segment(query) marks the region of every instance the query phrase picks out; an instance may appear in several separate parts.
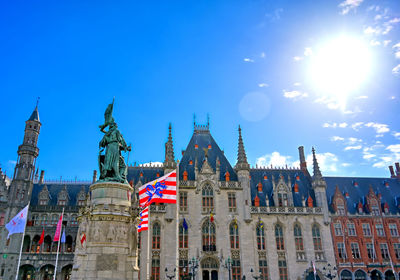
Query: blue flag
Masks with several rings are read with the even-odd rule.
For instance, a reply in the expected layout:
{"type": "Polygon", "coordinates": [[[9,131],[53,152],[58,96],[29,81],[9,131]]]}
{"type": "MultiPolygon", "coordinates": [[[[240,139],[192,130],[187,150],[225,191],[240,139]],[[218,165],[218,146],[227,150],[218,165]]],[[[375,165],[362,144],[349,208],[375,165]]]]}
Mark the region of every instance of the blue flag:
{"type": "Polygon", "coordinates": [[[5,226],[6,228],[9,232],[7,238],[8,239],[10,235],[14,234],[15,233],[23,233],[25,229],[27,219],[28,207],[30,205],[27,205],[24,209],[19,212],[14,218],[12,218],[10,222],[5,226]]]}
{"type": "Polygon", "coordinates": [[[188,229],[188,225],[185,218],[184,217],[183,224],[182,225],[186,232],[188,229]]]}
{"type": "Polygon", "coordinates": [[[61,237],[61,243],[65,243],[66,242],[65,229],[64,230],[61,237]]]}

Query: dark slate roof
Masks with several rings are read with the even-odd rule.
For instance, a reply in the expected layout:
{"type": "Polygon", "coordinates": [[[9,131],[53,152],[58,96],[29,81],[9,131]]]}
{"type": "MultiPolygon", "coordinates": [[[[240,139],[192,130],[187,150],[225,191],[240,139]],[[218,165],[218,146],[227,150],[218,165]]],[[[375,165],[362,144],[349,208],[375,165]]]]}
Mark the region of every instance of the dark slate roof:
{"type": "Polygon", "coordinates": [[[38,109],[36,106],[35,109],[32,113],[29,119],[29,121],[36,121],[40,122],[39,116],[38,109]]]}
{"type": "Polygon", "coordinates": [[[128,173],[127,177],[129,182],[133,181],[133,184],[136,185],[139,180],[140,180],[142,184],[155,180],[157,177],[157,173],[159,173],[160,177],[164,175],[164,171],[162,166],[149,167],[147,166],[129,166],[128,169],[128,173]],[[141,178],[140,173],[144,173],[142,177],[141,178]]]}
{"type": "Polygon", "coordinates": [[[260,200],[260,206],[266,206],[266,196],[268,195],[270,206],[275,206],[273,199],[273,193],[272,174],[274,177],[275,184],[279,183],[280,175],[282,175],[286,184],[288,184],[288,177],[290,177],[291,183],[290,187],[293,195],[293,200],[294,206],[302,207],[302,198],[307,199],[311,195],[315,206],[315,195],[311,185],[311,181],[301,170],[297,169],[259,169],[251,169],[250,172],[251,180],[250,178],[251,198],[253,203],[256,193],[260,200]],[[263,184],[262,192],[258,192],[258,188],[257,186],[260,182],[263,184]],[[299,193],[294,192],[294,184],[297,183],[299,187],[299,193]],[[296,180],[296,176],[300,177],[298,181],[296,180]],[[265,174],[267,177],[266,181],[264,178],[265,174]]]}
{"type": "Polygon", "coordinates": [[[191,139],[182,157],[181,161],[179,165],[179,174],[181,180],[185,169],[188,173],[188,180],[194,180],[195,176],[194,170],[195,166],[196,158],[198,162],[198,167],[201,171],[205,157],[205,152],[203,148],[207,149],[210,144],[212,148],[208,150],[208,162],[215,172],[216,168],[216,160],[218,156],[220,163],[220,180],[225,182],[225,173],[228,171],[230,175],[230,181],[237,181],[237,175],[227,159],[211,135],[208,129],[200,130],[202,129],[195,129],[191,139]],[[199,148],[195,149],[195,144],[197,144],[199,148]],[[191,166],[189,163],[191,159],[193,163],[191,166]]]}
{"type": "MultiPolygon", "coordinates": [[[[370,186],[372,187],[374,192],[376,195],[381,194],[381,200],[382,206],[386,201],[388,204],[390,213],[394,214],[399,213],[398,202],[400,199],[399,195],[400,193],[400,182],[398,179],[384,178],[373,178],[351,177],[324,177],[327,183],[327,198],[331,213],[335,211],[332,208],[332,199],[334,195],[336,186],[337,186],[347,201],[348,212],[355,214],[357,210],[357,204],[361,201],[364,207],[364,211],[368,213],[366,206],[366,198],[369,192],[370,186]],[[388,187],[385,186],[385,182],[389,183],[388,187]],[[346,191],[349,195],[349,197],[345,196],[346,191]],[[357,181],[358,186],[353,185],[357,181]]],[[[380,208],[383,212],[383,207],[380,208]]]]}
{"type": "Polygon", "coordinates": [[[60,183],[38,184],[34,184],[33,187],[31,199],[30,204],[33,205],[38,205],[38,199],[40,191],[44,188],[45,184],[47,187],[49,192],[50,198],[48,205],[57,205],[58,193],[63,190],[65,185],[69,196],[69,201],[68,205],[74,206],[77,205],[77,195],[81,190],[83,185],[87,194],[89,190],[90,183],[84,184],[68,184],[60,182],[60,183]]]}

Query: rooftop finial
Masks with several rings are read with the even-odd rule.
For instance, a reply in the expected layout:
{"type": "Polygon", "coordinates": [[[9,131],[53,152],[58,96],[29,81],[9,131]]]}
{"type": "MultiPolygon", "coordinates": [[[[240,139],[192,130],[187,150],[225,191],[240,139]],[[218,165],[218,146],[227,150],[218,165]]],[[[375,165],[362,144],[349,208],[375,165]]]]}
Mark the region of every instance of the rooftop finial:
{"type": "Polygon", "coordinates": [[[169,129],[168,139],[166,143],[165,144],[165,155],[164,166],[168,167],[175,168],[176,164],[175,166],[174,152],[172,134],[172,125],[170,122],[169,124],[168,131],[169,129]],[[170,165],[172,166],[169,166],[170,165]]]}
{"type": "Polygon", "coordinates": [[[40,102],[40,97],[37,97],[36,108],[38,108],[39,100],[40,102]]]}
{"type": "Polygon", "coordinates": [[[193,117],[194,129],[196,128],[196,114],[193,114],[193,117]]]}
{"type": "Polygon", "coordinates": [[[209,122],[210,120],[209,113],[207,113],[207,127],[209,127],[209,122]]]}
{"type": "Polygon", "coordinates": [[[245,150],[241,133],[241,128],[239,124],[238,130],[239,134],[238,145],[238,153],[237,162],[235,168],[238,169],[248,169],[250,168],[248,162],[247,163],[247,158],[245,150]]]}
{"type": "Polygon", "coordinates": [[[313,174],[314,178],[322,178],[322,175],[320,170],[319,167],[316,156],[314,147],[312,147],[313,161],[313,172],[314,172],[313,174]]]}

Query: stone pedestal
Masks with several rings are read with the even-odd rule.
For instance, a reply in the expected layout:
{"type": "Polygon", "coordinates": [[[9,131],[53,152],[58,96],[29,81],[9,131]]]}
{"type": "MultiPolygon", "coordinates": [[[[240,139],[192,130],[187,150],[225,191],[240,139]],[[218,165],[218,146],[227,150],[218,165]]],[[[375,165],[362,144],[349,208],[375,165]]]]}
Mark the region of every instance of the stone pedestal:
{"type": "Polygon", "coordinates": [[[137,254],[137,212],[131,207],[130,194],[134,192],[132,188],[129,184],[125,184],[114,182],[98,182],[90,186],[90,191],[91,197],[86,206],[80,213],[79,219],[79,228],[77,238],[73,269],[71,279],[77,280],[82,279],[88,280],[89,279],[138,279],[137,254]],[[86,233],[86,243],[81,244],[80,239],[86,233]]]}

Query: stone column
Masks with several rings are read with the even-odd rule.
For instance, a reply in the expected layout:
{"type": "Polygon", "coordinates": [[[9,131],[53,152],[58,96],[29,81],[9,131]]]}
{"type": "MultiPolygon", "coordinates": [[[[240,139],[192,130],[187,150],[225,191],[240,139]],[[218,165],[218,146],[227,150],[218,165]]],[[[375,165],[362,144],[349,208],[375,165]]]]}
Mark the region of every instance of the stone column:
{"type": "Polygon", "coordinates": [[[77,247],[75,252],[73,269],[71,279],[77,280],[80,279],[98,279],[102,280],[109,279],[130,279],[134,280],[138,279],[137,254],[137,209],[131,209],[130,193],[133,193],[133,189],[130,185],[116,182],[97,182],[90,186],[91,197],[86,208],[80,214],[79,219],[79,227],[77,239],[77,247]],[[86,242],[82,246],[80,241],[82,234],[86,234],[86,242]]]}

